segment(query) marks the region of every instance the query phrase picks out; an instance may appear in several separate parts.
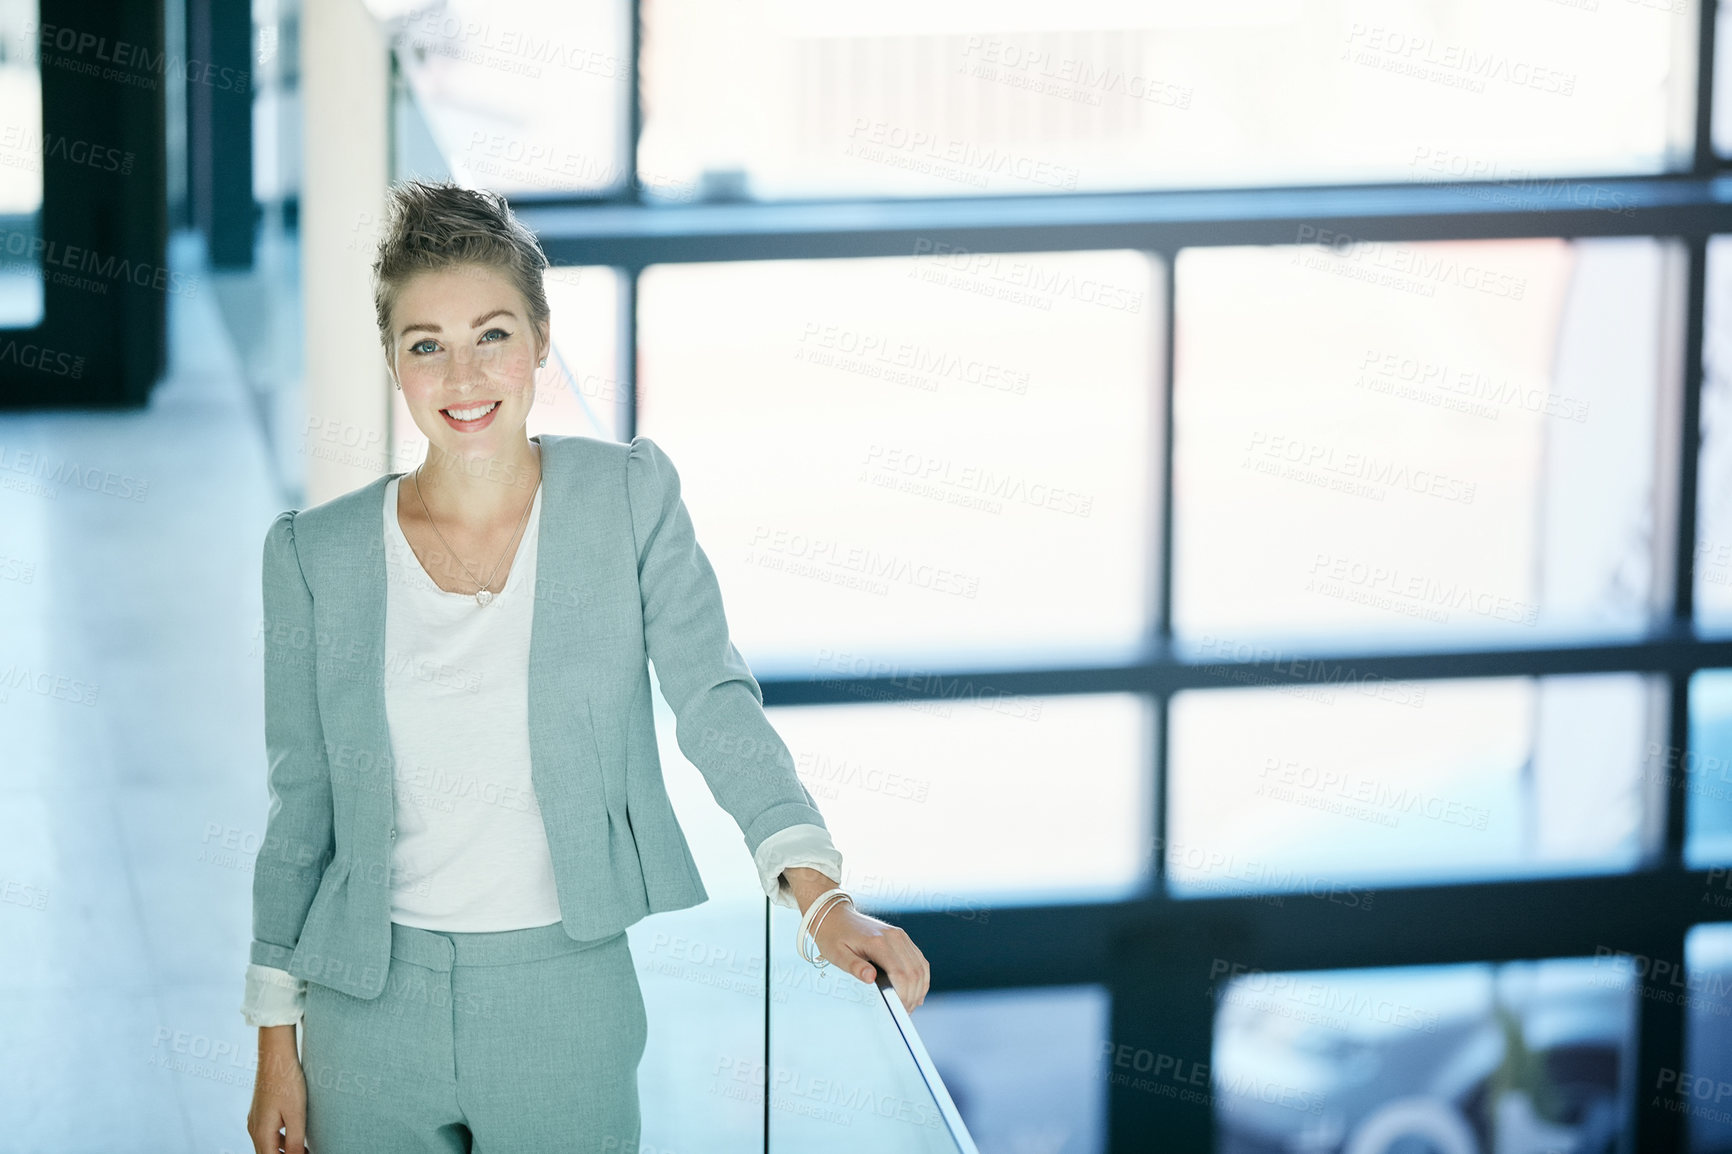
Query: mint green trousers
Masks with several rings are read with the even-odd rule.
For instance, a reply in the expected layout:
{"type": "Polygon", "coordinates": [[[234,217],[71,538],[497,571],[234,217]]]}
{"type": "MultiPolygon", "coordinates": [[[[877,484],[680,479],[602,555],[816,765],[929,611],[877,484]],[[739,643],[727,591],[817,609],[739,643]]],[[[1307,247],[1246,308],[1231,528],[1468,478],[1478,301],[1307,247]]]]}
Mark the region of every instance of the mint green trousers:
{"type": "Polygon", "coordinates": [[[308,1101],[307,1133],[309,1154],[567,1154],[626,1154],[637,1149],[640,1121],[636,1072],[647,1038],[647,1020],[626,933],[584,943],[568,938],[560,924],[494,933],[441,933],[392,923],[391,954],[385,989],[376,999],[359,999],[309,980],[304,1007],[301,1046],[308,1101]]]}

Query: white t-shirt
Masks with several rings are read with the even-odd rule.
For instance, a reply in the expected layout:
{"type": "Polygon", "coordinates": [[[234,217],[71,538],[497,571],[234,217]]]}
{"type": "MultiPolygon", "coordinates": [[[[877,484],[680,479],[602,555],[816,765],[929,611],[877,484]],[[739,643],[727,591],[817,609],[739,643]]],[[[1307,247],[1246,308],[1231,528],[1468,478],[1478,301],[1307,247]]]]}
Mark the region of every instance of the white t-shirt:
{"type": "Polygon", "coordinates": [[[550,851],[531,778],[528,715],[528,660],[533,616],[540,494],[538,487],[505,583],[493,582],[494,599],[482,607],[472,594],[440,590],[412,551],[396,517],[398,479],[386,486],[384,535],[387,584],[384,696],[395,775],[395,815],[390,866],[391,920],[405,925],[444,931],[490,932],[548,925],[561,919],[550,851]]]}

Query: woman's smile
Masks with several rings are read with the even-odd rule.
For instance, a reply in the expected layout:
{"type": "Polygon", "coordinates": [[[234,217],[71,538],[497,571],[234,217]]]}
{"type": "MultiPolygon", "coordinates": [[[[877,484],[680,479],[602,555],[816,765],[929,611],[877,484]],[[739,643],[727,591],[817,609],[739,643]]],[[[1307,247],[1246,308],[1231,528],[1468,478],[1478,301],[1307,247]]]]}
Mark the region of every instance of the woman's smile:
{"type": "Polygon", "coordinates": [[[499,409],[500,401],[496,399],[491,401],[470,402],[438,410],[449,425],[460,432],[475,432],[484,429],[491,423],[499,409]]]}

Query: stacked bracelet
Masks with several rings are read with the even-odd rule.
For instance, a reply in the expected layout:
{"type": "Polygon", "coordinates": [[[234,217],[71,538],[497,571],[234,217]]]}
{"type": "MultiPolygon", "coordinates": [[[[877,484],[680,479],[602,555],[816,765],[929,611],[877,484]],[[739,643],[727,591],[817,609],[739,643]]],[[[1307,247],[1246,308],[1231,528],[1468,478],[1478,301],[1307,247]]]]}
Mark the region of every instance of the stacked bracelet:
{"type": "Polygon", "coordinates": [[[796,940],[796,948],[801,957],[821,970],[831,963],[819,953],[815,936],[820,924],[831,908],[843,901],[853,902],[851,895],[838,887],[824,892],[810,904],[802,917],[796,940]]]}

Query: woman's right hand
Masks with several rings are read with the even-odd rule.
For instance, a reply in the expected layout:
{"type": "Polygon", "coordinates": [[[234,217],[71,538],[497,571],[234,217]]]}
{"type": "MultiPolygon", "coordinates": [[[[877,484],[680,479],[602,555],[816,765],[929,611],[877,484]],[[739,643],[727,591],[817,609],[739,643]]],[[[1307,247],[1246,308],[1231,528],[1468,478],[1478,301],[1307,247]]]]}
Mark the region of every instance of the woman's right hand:
{"type": "Polygon", "coordinates": [[[296,1025],[260,1027],[259,1059],[252,1102],[246,1124],[256,1154],[309,1154],[305,1142],[307,1107],[306,1087],[295,1038],[296,1025]]]}

